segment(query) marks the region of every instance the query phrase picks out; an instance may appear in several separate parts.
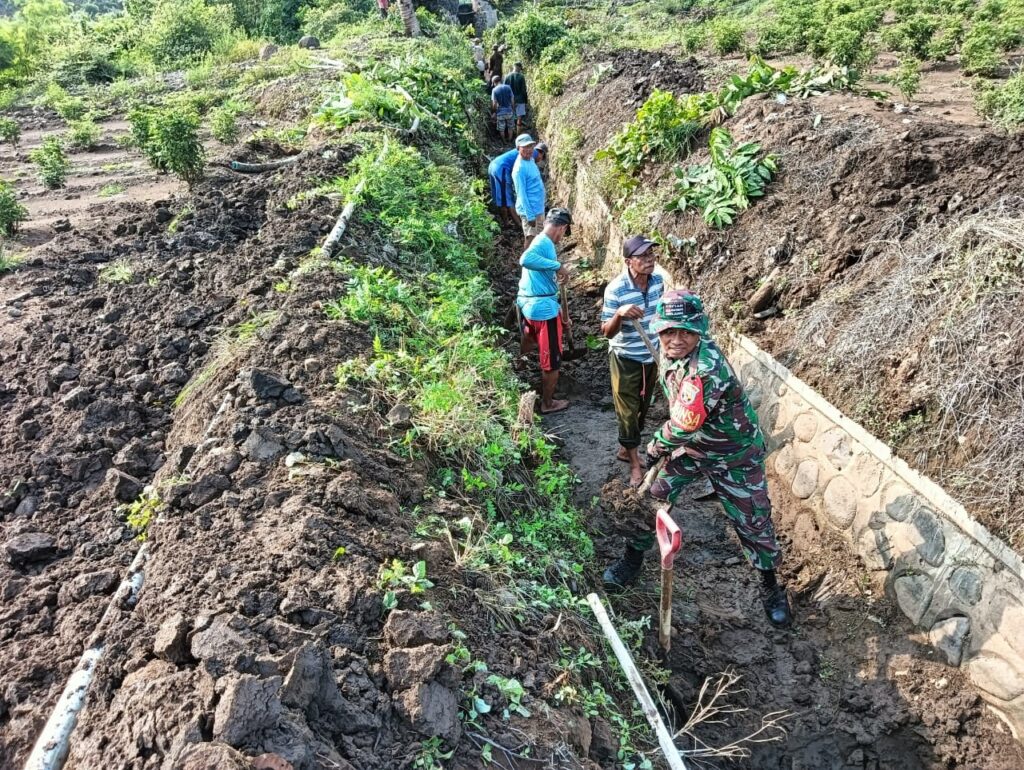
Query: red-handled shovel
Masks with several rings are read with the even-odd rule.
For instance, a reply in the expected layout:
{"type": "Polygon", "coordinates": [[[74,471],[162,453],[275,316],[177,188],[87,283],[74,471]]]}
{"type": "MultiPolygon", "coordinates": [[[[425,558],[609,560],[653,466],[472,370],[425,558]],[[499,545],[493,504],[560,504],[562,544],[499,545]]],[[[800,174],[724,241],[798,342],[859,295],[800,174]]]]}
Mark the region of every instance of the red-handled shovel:
{"type": "Polygon", "coordinates": [[[671,644],[672,592],[673,586],[673,565],[674,557],[681,547],[681,531],[670,515],[670,506],[657,510],[656,523],[656,533],[661,559],[661,586],[659,632],[659,644],[667,654],[671,644]]]}

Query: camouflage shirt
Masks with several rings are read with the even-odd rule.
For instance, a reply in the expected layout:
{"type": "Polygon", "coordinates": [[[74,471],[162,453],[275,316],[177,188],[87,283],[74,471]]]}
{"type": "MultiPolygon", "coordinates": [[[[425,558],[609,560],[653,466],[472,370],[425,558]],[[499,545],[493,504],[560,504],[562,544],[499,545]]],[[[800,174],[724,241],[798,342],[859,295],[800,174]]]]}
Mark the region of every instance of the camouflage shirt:
{"type": "Polygon", "coordinates": [[[673,361],[666,367],[661,380],[670,407],[670,417],[655,435],[654,440],[674,455],[683,452],[701,464],[714,464],[734,467],[760,460],[764,453],[764,440],[754,411],[733,369],[716,343],[705,337],[687,358],[673,361]]]}

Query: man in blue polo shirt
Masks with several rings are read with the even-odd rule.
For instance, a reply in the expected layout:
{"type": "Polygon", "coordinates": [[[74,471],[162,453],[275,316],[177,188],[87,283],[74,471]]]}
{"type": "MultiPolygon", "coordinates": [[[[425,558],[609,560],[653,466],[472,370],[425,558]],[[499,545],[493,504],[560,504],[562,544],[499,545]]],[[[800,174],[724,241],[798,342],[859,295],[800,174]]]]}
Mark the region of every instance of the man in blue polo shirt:
{"type": "Polygon", "coordinates": [[[498,133],[502,138],[511,141],[515,124],[514,108],[515,104],[514,94],[510,86],[502,84],[499,76],[493,76],[492,81],[492,107],[495,111],[496,125],[498,133]]]}
{"type": "Polygon", "coordinates": [[[515,208],[521,220],[524,236],[524,246],[528,246],[535,235],[539,233],[542,227],[546,201],[546,192],[541,172],[534,158],[534,152],[538,143],[528,134],[521,134],[516,139],[516,145],[519,155],[513,167],[512,176],[516,194],[515,208]]]}
{"type": "Polygon", "coordinates": [[[559,285],[568,279],[568,270],[558,259],[556,247],[572,223],[571,213],[565,208],[553,208],[548,212],[542,232],[536,236],[521,256],[520,263],[523,268],[516,299],[522,318],[522,353],[534,347],[538,348],[542,375],[540,412],[544,414],[561,411],[569,406],[569,401],[553,399],[558,380],[562,349],[562,309],[558,301],[559,285]]]}
{"type": "Polygon", "coordinates": [[[655,308],[664,291],[663,279],[656,273],[657,243],[637,234],[627,239],[622,247],[626,269],[605,288],[601,331],[610,341],[609,360],[613,401],[617,418],[620,449],[616,458],[630,464],[630,485],[639,486],[645,473],[638,452],[645,420],[658,380],[658,364],[632,323],[637,320],[657,350],[659,343],[658,337],[650,333],[649,321],[655,316],[655,308]]]}

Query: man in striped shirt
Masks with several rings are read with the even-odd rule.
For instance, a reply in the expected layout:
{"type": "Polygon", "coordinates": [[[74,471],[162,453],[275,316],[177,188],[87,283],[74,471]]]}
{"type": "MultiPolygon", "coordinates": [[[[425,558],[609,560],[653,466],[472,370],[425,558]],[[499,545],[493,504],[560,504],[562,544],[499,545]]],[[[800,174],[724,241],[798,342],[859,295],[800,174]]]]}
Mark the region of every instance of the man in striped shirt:
{"type": "Polygon", "coordinates": [[[601,331],[610,341],[609,360],[613,400],[617,418],[620,448],[616,458],[630,464],[630,485],[639,486],[645,473],[638,452],[645,420],[658,379],[658,364],[632,323],[637,320],[656,349],[659,343],[656,335],[650,335],[649,322],[654,317],[656,306],[664,291],[663,279],[656,273],[657,243],[637,234],[627,239],[622,247],[626,269],[605,288],[601,331]]]}

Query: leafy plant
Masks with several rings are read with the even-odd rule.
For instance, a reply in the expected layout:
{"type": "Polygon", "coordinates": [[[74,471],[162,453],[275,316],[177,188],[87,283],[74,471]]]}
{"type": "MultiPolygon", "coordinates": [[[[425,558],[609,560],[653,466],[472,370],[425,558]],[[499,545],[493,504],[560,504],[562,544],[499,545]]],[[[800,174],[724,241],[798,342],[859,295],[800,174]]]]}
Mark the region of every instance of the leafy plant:
{"type": "Polygon", "coordinates": [[[138,499],[122,508],[126,515],[126,521],[136,534],[136,540],[145,541],[148,535],[148,529],[154,519],[159,513],[164,505],[156,489],[152,487],[146,487],[138,499]]]}
{"type": "Polygon", "coordinates": [[[132,144],[141,149],[155,169],[174,173],[191,186],[202,178],[205,161],[204,151],[198,136],[200,121],[198,114],[193,110],[175,106],[159,109],[137,107],[128,114],[132,144]]]}
{"type": "Polygon", "coordinates": [[[21,132],[19,123],[12,118],[0,117],[0,142],[4,142],[10,144],[16,151],[19,145],[21,132]]]}
{"type": "Polygon", "coordinates": [[[64,186],[70,167],[70,163],[65,153],[62,141],[57,136],[47,136],[41,146],[31,151],[29,155],[30,160],[39,167],[40,179],[44,186],[50,189],[56,189],[64,186]]]}
{"type": "Polygon", "coordinates": [[[67,134],[68,146],[75,149],[90,150],[94,148],[98,142],[102,132],[92,119],[88,118],[83,118],[80,120],[69,122],[69,130],[67,134]]]}
{"type": "Polygon", "coordinates": [[[712,130],[709,142],[711,160],[708,164],[690,166],[687,170],[676,169],[676,191],[679,196],[669,208],[684,211],[692,207],[699,209],[705,222],[718,229],[732,223],[738,212],[749,207],[751,200],[764,195],[767,184],[777,170],[775,156],[761,155],[761,145],[752,141],[734,144],[731,133],[720,127],[712,130]]]}
{"type": "Polygon", "coordinates": [[[744,34],[744,28],[742,24],[734,19],[724,18],[718,18],[710,23],[710,37],[713,49],[716,54],[724,56],[740,50],[743,46],[744,34]]]}
{"type": "Polygon", "coordinates": [[[134,271],[129,261],[125,259],[121,259],[110,263],[99,271],[98,279],[101,283],[116,284],[126,284],[132,282],[134,275],[134,271]]]}
{"type": "Polygon", "coordinates": [[[905,101],[911,101],[918,91],[921,78],[920,69],[920,62],[914,58],[909,56],[901,59],[899,63],[899,67],[892,79],[893,84],[898,88],[905,101]]]}
{"type": "Polygon", "coordinates": [[[535,8],[531,8],[524,13],[517,14],[508,24],[505,31],[505,37],[522,55],[525,60],[535,62],[539,60],[546,49],[566,35],[565,23],[545,15],[535,8]]]}
{"type": "Polygon", "coordinates": [[[442,762],[451,758],[454,754],[454,750],[443,751],[442,742],[441,738],[434,736],[427,740],[423,741],[413,763],[413,767],[422,770],[444,770],[444,766],[442,762]]]}
{"type": "Polygon", "coordinates": [[[965,39],[961,48],[961,64],[966,74],[977,74],[987,76],[997,75],[1003,64],[1003,58],[999,51],[999,46],[996,27],[988,22],[980,22],[972,26],[965,39]]]}
{"type": "Polygon", "coordinates": [[[228,39],[230,34],[231,14],[225,14],[222,7],[209,4],[202,0],[160,0],[146,26],[146,33],[141,42],[141,49],[156,65],[163,67],[180,67],[200,60],[228,39]]]}
{"type": "Polygon", "coordinates": [[[238,117],[246,111],[245,105],[233,100],[229,100],[221,106],[212,111],[210,117],[210,124],[211,132],[218,141],[224,144],[233,144],[238,138],[240,131],[238,125],[238,117]]]}
{"type": "Polygon", "coordinates": [[[609,158],[620,173],[631,176],[636,174],[647,162],[654,160],[664,161],[676,159],[688,151],[691,143],[701,127],[701,113],[691,100],[686,98],[681,99],[666,91],[654,90],[638,111],[634,120],[614,137],[607,148],[598,151],[595,155],[596,159],[609,158]]]}
{"type": "Polygon", "coordinates": [[[998,85],[987,83],[981,85],[975,95],[979,111],[983,115],[1010,132],[1020,131],[1024,126],[1024,71],[1020,71],[1012,77],[998,85]]]}
{"type": "Polygon", "coordinates": [[[99,197],[112,197],[123,193],[126,189],[124,185],[119,183],[108,183],[101,188],[98,193],[99,197]]]}
{"type": "Polygon", "coordinates": [[[0,235],[9,236],[15,233],[20,225],[27,217],[28,213],[26,208],[19,203],[13,185],[5,180],[0,180],[0,235]]]}
{"type": "Polygon", "coordinates": [[[12,272],[18,268],[21,263],[21,259],[18,255],[9,253],[1,243],[0,245],[0,275],[8,272],[12,272]]]}
{"type": "Polygon", "coordinates": [[[507,722],[512,712],[526,718],[531,716],[531,711],[522,705],[522,700],[526,693],[525,689],[517,679],[511,678],[506,678],[496,674],[491,674],[486,681],[496,687],[509,705],[503,710],[502,717],[507,722]]]}
{"type": "Polygon", "coordinates": [[[427,577],[427,566],[425,561],[418,561],[413,565],[411,573],[407,572],[405,564],[401,560],[395,559],[388,565],[382,565],[378,579],[378,587],[386,589],[383,601],[384,610],[391,610],[398,606],[397,591],[404,589],[414,595],[423,593],[434,585],[427,577]]]}

